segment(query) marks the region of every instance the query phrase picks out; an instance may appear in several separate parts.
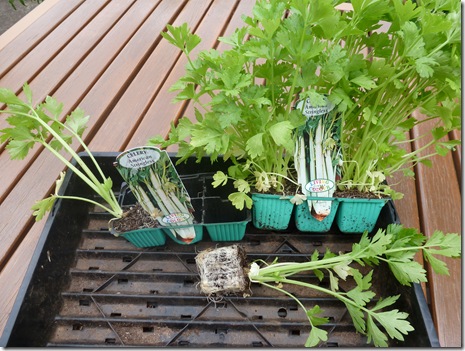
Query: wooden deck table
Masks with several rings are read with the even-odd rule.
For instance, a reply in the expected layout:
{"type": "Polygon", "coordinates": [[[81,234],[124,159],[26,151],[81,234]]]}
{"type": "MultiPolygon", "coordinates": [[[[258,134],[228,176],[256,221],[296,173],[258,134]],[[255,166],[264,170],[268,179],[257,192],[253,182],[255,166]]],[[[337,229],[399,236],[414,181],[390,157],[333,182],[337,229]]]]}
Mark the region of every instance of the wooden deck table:
{"type": "MultiPolygon", "coordinates": [[[[46,0],[14,26],[0,37],[0,86],[12,89],[22,96],[22,85],[28,81],[34,93],[34,102],[40,102],[49,94],[65,104],[64,115],[78,106],[91,116],[84,138],[92,151],[118,151],[145,144],[149,137],[159,133],[168,134],[170,122],[192,111],[186,103],[171,104],[174,95],[167,90],[182,74],[186,63],[179,51],[162,39],[160,35],[167,23],[178,25],[187,22],[203,40],[198,49],[218,47],[218,36],[229,35],[236,28],[242,25],[241,14],[250,14],[253,1],[223,0],[46,0]]],[[[4,145],[0,145],[0,334],[1,336],[45,221],[35,223],[30,208],[34,201],[48,196],[63,165],[38,146],[23,161],[10,161],[4,145]]],[[[405,193],[405,198],[395,203],[403,225],[417,227],[429,236],[436,228],[443,231],[461,233],[461,153],[458,151],[451,155],[435,159],[433,168],[418,166],[416,180],[397,180],[396,188],[405,193]]],[[[444,277],[429,273],[429,283],[424,287],[441,346],[462,347],[461,260],[448,260],[451,277],[444,277]]],[[[0,118],[0,129],[6,126],[5,120],[0,118]]],[[[449,138],[461,138],[457,132],[449,138]]]]}

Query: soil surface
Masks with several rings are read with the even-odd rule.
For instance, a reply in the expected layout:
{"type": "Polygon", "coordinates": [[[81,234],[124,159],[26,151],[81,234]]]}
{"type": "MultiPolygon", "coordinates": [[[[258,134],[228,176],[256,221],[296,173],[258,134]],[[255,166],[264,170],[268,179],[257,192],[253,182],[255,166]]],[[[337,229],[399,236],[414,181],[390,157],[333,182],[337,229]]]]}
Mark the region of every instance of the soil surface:
{"type": "Polygon", "coordinates": [[[154,228],[160,226],[157,220],[151,216],[148,212],[143,209],[140,204],[135,204],[137,205],[132,206],[124,213],[122,218],[113,221],[113,229],[120,233],[128,232],[128,231],[146,228],[154,228]]]}
{"type": "MultiPolygon", "coordinates": [[[[381,199],[379,198],[381,197],[377,195],[369,192],[361,192],[355,189],[350,189],[352,190],[337,190],[333,195],[333,197],[344,198],[351,198],[351,199],[355,198],[376,199],[381,199]]],[[[381,198],[383,198],[384,197],[382,195],[381,198]]]]}

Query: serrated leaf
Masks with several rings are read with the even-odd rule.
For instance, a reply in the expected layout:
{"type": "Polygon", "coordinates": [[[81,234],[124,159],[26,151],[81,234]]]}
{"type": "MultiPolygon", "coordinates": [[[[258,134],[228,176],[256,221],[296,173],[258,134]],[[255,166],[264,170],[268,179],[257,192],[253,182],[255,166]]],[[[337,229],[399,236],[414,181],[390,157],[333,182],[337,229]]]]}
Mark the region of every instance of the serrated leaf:
{"type": "Polygon", "coordinates": [[[246,150],[249,154],[252,160],[253,159],[262,155],[264,151],[263,138],[263,133],[258,133],[252,137],[247,140],[246,145],[246,150]]]}
{"type": "Polygon", "coordinates": [[[367,320],[367,332],[368,342],[374,341],[373,342],[373,344],[378,347],[386,347],[388,346],[387,341],[387,336],[381,331],[373,320],[371,316],[372,315],[368,315],[367,320]]]}
{"type": "Polygon", "coordinates": [[[415,261],[407,262],[404,261],[400,262],[389,260],[388,264],[391,270],[396,278],[402,285],[411,286],[411,283],[418,283],[427,281],[426,272],[423,268],[419,263],[415,261]]]}
{"type": "Polygon", "coordinates": [[[228,178],[228,177],[225,173],[221,171],[217,171],[213,176],[214,181],[212,182],[212,186],[215,188],[219,186],[223,186],[227,184],[228,178]]]}
{"type": "Polygon", "coordinates": [[[283,121],[275,124],[269,127],[269,131],[273,139],[277,145],[287,147],[285,148],[289,149],[291,144],[294,145],[291,137],[294,127],[291,122],[287,121],[283,121]]]}
{"type": "Polygon", "coordinates": [[[65,125],[78,135],[81,136],[87,127],[87,124],[90,118],[90,116],[86,116],[83,110],[79,108],[77,108],[66,118],[65,125]]]}
{"type": "Polygon", "coordinates": [[[239,192],[248,193],[250,192],[250,187],[248,183],[243,179],[239,179],[234,181],[234,186],[239,192]]]}
{"type": "Polygon", "coordinates": [[[232,193],[227,197],[238,210],[243,210],[244,206],[250,209],[252,206],[252,200],[249,196],[244,193],[240,192],[234,192],[236,193],[232,193]]]}
{"type": "Polygon", "coordinates": [[[395,309],[394,310],[376,313],[374,316],[378,322],[382,325],[390,337],[398,340],[403,341],[404,339],[403,335],[407,335],[409,332],[415,330],[407,319],[408,313],[403,312],[399,312],[399,310],[395,309]]]}
{"type": "Polygon", "coordinates": [[[40,221],[46,214],[48,212],[52,209],[54,204],[56,200],[56,196],[55,195],[51,195],[51,196],[42,200],[38,201],[33,205],[31,209],[34,211],[32,215],[36,217],[35,219],[36,221],[40,221]]]}
{"type": "Polygon", "coordinates": [[[58,119],[63,109],[63,104],[57,101],[54,97],[48,96],[47,96],[44,103],[40,106],[46,109],[51,113],[52,113],[54,119],[58,119]]]}
{"type": "Polygon", "coordinates": [[[6,147],[11,158],[12,159],[16,159],[20,160],[25,158],[30,150],[32,149],[34,145],[34,141],[12,140],[11,140],[6,147]]]}
{"type": "Polygon", "coordinates": [[[369,77],[365,75],[361,75],[353,79],[350,81],[365,89],[366,90],[370,90],[376,88],[377,86],[376,82],[369,77]]]}

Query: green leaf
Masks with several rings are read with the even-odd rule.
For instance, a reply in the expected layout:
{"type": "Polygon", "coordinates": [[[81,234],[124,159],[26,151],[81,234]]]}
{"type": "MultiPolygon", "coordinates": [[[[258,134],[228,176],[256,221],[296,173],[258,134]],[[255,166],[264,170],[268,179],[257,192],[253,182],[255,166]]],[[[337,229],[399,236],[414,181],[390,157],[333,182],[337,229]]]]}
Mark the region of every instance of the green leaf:
{"type": "Polygon", "coordinates": [[[228,198],[232,203],[238,210],[243,210],[245,205],[249,210],[252,206],[252,200],[249,196],[244,193],[240,192],[234,192],[229,195],[228,198]]]}
{"type": "Polygon", "coordinates": [[[387,341],[387,336],[381,331],[373,320],[371,316],[372,315],[368,315],[367,320],[367,332],[368,342],[374,341],[373,342],[373,344],[378,347],[386,347],[388,346],[387,341]]]}
{"type": "Polygon", "coordinates": [[[65,125],[69,128],[76,134],[80,136],[82,136],[82,135],[86,128],[89,120],[90,116],[86,116],[83,110],[79,108],[77,108],[66,118],[65,125]]]}
{"type": "Polygon", "coordinates": [[[369,77],[365,75],[361,75],[357,77],[352,79],[351,82],[352,82],[365,89],[365,90],[369,90],[373,89],[377,87],[376,82],[369,77]]]}
{"type": "Polygon", "coordinates": [[[5,88],[0,88],[0,102],[4,104],[19,105],[23,104],[24,102],[19,98],[16,95],[12,90],[5,88]]]}
{"type": "Polygon", "coordinates": [[[33,101],[32,100],[33,96],[32,95],[32,91],[27,83],[26,82],[23,86],[23,91],[26,97],[28,104],[33,105],[33,101]]]}
{"type": "Polygon", "coordinates": [[[218,188],[217,187],[226,185],[228,181],[228,176],[221,171],[217,171],[213,176],[213,180],[212,184],[214,188],[218,188]]]}
{"type": "Polygon", "coordinates": [[[243,179],[237,179],[239,180],[235,180],[233,184],[234,184],[234,186],[239,192],[248,193],[250,192],[250,187],[248,183],[243,179]]]}
{"type": "Polygon", "coordinates": [[[56,200],[56,196],[55,195],[51,195],[51,196],[42,200],[38,201],[33,205],[31,209],[34,211],[33,214],[36,218],[36,221],[40,221],[45,215],[47,212],[51,211],[56,200]]]}
{"type": "Polygon", "coordinates": [[[6,147],[11,158],[12,159],[18,159],[20,160],[25,158],[30,150],[32,149],[35,143],[34,141],[15,140],[11,140],[6,147]]]}
{"type": "Polygon", "coordinates": [[[292,138],[291,138],[294,127],[290,121],[282,121],[275,124],[269,127],[269,131],[273,139],[277,145],[286,147],[287,149],[291,149],[293,144],[292,138]]]}
{"type": "Polygon", "coordinates": [[[403,341],[404,339],[403,335],[407,335],[409,332],[415,330],[407,319],[408,313],[403,312],[399,312],[399,310],[395,309],[394,310],[383,312],[379,312],[374,315],[376,319],[385,329],[390,337],[398,340],[403,341]]]}
{"type": "Polygon", "coordinates": [[[439,64],[435,60],[429,57],[421,57],[415,60],[415,66],[416,70],[420,76],[420,77],[425,78],[429,78],[433,76],[434,72],[433,66],[437,66],[439,64]]]}
{"type": "Polygon", "coordinates": [[[54,98],[50,96],[47,96],[44,103],[40,107],[44,108],[49,111],[53,115],[53,119],[57,120],[62,112],[63,108],[63,104],[59,102],[54,98]]]}
{"type": "Polygon", "coordinates": [[[250,156],[251,160],[257,157],[262,155],[264,151],[263,138],[263,133],[258,133],[252,137],[247,140],[246,145],[246,150],[250,156]]]}
{"type": "Polygon", "coordinates": [[[416,261],[406,262],[405,261],[401,262],[390,260],[389,259],[388,263],[391,270],[396,278],[402,285],[411,286],[411,283],[418,283],[427,281],[426,272],[420,264],[416,261]]]}
{"type": "Polygon", "coordinates": [[[318,316],[321,312],[320,306],[316,305],[311,309],[306,311],[307,317],[309,318],[311,326],[311,330],[304,347],[313,347],[318,345],[322,341],[327,341],[328,337],[327,333],[324,329],[316,328],[319,326],[328,323],[329,319],[326,317],[320,317],[318,316]]]}

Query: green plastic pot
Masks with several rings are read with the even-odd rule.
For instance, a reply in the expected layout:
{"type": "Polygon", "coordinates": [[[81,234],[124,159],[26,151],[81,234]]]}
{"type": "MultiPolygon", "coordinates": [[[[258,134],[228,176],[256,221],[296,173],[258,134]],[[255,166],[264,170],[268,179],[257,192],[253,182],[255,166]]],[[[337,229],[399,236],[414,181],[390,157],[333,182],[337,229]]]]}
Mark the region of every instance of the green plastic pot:
{"type": "Polygon", "coordinates": [[[252,210],[252,222],[255,227],[260,229],[275,230],[286,230],[289,225],[294,207],[294,204],[289,201],[291,197],[288,196],[284,197],[280,195],[262,194],[254,193],[252,196],[253,203],[252,210]]]}
{"type": "Polygon", "coordinates": [[[313,200],[332,201],[330,214],[321,221],[317,219],[310,213],[307,201],[305,201],[301,204],[296,206],[295,217],[295,223],[298,230],[305,232],[314,232],[321,233],[326,232],[330,230],[336,216],[337,210],[338,212],[339,203],[338,199],[334,198],[329,198],[307,197],[307,200],[313,200]]]}
{"type": "Polygon", "coordinates": [[[340,202],[338,211],[336,217],[336,222],[340,231],[344,233],[362,233],[366,231],[371,232],[375,226],[381,211],[385,204],[387,203],[388,199],[364,199],[340,198],[339,201],[340,202]]]}
{"type": "Polygon", "coordinates": [[[142,229],[126,232],[120,235],[130,242],[135,246],[140,248],[145,247],[160,246],[165,245],[166,239],[163,229],[159,228],[145,228],[147,229],[142,229]]]}

